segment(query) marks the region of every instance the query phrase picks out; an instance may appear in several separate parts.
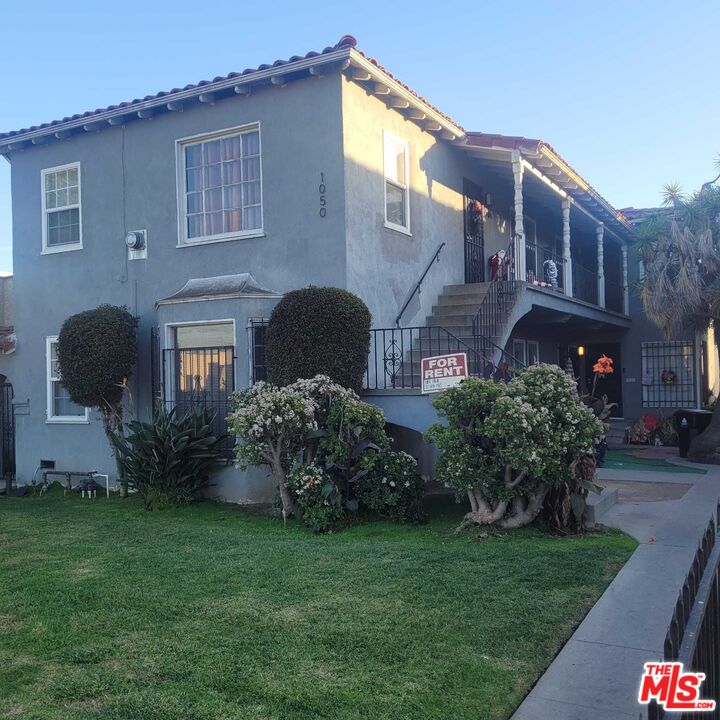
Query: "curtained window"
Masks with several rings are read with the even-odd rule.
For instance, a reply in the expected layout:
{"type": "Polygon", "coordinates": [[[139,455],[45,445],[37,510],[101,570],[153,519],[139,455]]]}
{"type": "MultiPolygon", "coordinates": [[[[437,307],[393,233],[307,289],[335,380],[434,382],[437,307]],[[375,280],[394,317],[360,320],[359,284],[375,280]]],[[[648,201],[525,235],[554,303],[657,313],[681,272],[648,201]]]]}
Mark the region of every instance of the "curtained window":
{"type": "Polygon", "coordinates": [[[215,135],[181,144],[182,157],[183,211],[183,233],[180,241],[190,243],[212,240],[229,239],[262,231],[262,209],[260,132],[258,127],[221,135],[215,135]]]}

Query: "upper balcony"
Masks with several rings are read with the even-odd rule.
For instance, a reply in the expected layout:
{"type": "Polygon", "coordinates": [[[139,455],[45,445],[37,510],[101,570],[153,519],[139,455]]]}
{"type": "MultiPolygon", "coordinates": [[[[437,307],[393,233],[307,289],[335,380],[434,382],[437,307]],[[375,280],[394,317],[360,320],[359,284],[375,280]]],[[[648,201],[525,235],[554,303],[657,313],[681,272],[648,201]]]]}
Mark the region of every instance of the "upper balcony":
{"type": "MultiPolygon", "coordinates": [[[[474,159],[483,178],[484,199],[495,219],[495,227],[503,226],[505,248],[511,235],[512,241],[505,253],[512,256],[515,279],[546,293],[557,293],[580,304],[593,306],[610,314],[625,316],[629,314],[627,267],[627,244],[634,239],[634,231],[628,222],[548,146],[540,141],[471,132],[459,147],[474,159]]],[[[486,241],[486,254],[491,255],[499,249],[486,241]]]]}

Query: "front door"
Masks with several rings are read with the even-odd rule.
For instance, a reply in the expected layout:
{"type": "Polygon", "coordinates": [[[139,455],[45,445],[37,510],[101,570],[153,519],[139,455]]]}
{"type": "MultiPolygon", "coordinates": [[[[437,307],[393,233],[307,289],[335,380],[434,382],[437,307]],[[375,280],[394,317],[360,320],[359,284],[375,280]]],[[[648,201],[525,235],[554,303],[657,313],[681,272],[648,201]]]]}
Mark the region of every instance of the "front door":
{"type": "Polygon", "coordinates": [[[484,247],[484,209],[481,201],[482,195],[481,189],[465,178],[464,183],[464,237],[465,259],[465,283],[480,283],[485,280],[484,247]]]}

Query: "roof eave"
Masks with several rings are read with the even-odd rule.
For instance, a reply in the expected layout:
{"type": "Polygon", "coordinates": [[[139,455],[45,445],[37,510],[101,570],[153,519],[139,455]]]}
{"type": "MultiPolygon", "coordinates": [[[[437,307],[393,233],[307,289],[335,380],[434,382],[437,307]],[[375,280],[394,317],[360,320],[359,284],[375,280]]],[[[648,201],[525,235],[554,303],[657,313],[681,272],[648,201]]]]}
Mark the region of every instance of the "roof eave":
{"type": "Polygon", "coordinates": [[[437,133],[442,139],[454,140],[464,135],[464,131],[352,47],[342,47],[334,51],[249,73],[169,93],[140,102],[119,106],[113,109],[52,124],[0,140],[0,154],[9,159],[12,152],[28,147],[67,137],[76,132],[93,132],[133,120],[151,117],[159,111],[163,113],[182,108],[184,104],[198,102],[213,102],[216,95],[245,95],[254,86],[272,84],[282,85],[286,79],[291,80],[311,74],[320,75],[343,72],[374,94],[385,98],[391,107],[429,132],[437,133]]]}

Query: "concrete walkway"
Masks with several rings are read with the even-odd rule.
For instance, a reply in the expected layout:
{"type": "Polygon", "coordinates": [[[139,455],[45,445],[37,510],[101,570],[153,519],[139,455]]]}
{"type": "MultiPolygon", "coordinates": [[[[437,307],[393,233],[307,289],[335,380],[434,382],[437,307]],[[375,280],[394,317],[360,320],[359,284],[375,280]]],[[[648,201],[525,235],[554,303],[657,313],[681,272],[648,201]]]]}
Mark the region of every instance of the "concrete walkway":
{"type": "Polygon", "coordinates": [[[707,469],[707,475],[623,470],[599,470],[600,481],[619,482],[620,502],[607,512],[600,522],[621,529],[641,542],[639,547],[514,714],[511,720],[635,720],[646,717],[645,708],[637,703],[637,693],[644,662],[662,658],[664,639],[677,598],[700,539],[716,506],[720,492],[720,467],[691,465],[707,469]],[[664,486],[644,486],[635,493],[627,491],[630,481],[660,483],[664,486]]]}

